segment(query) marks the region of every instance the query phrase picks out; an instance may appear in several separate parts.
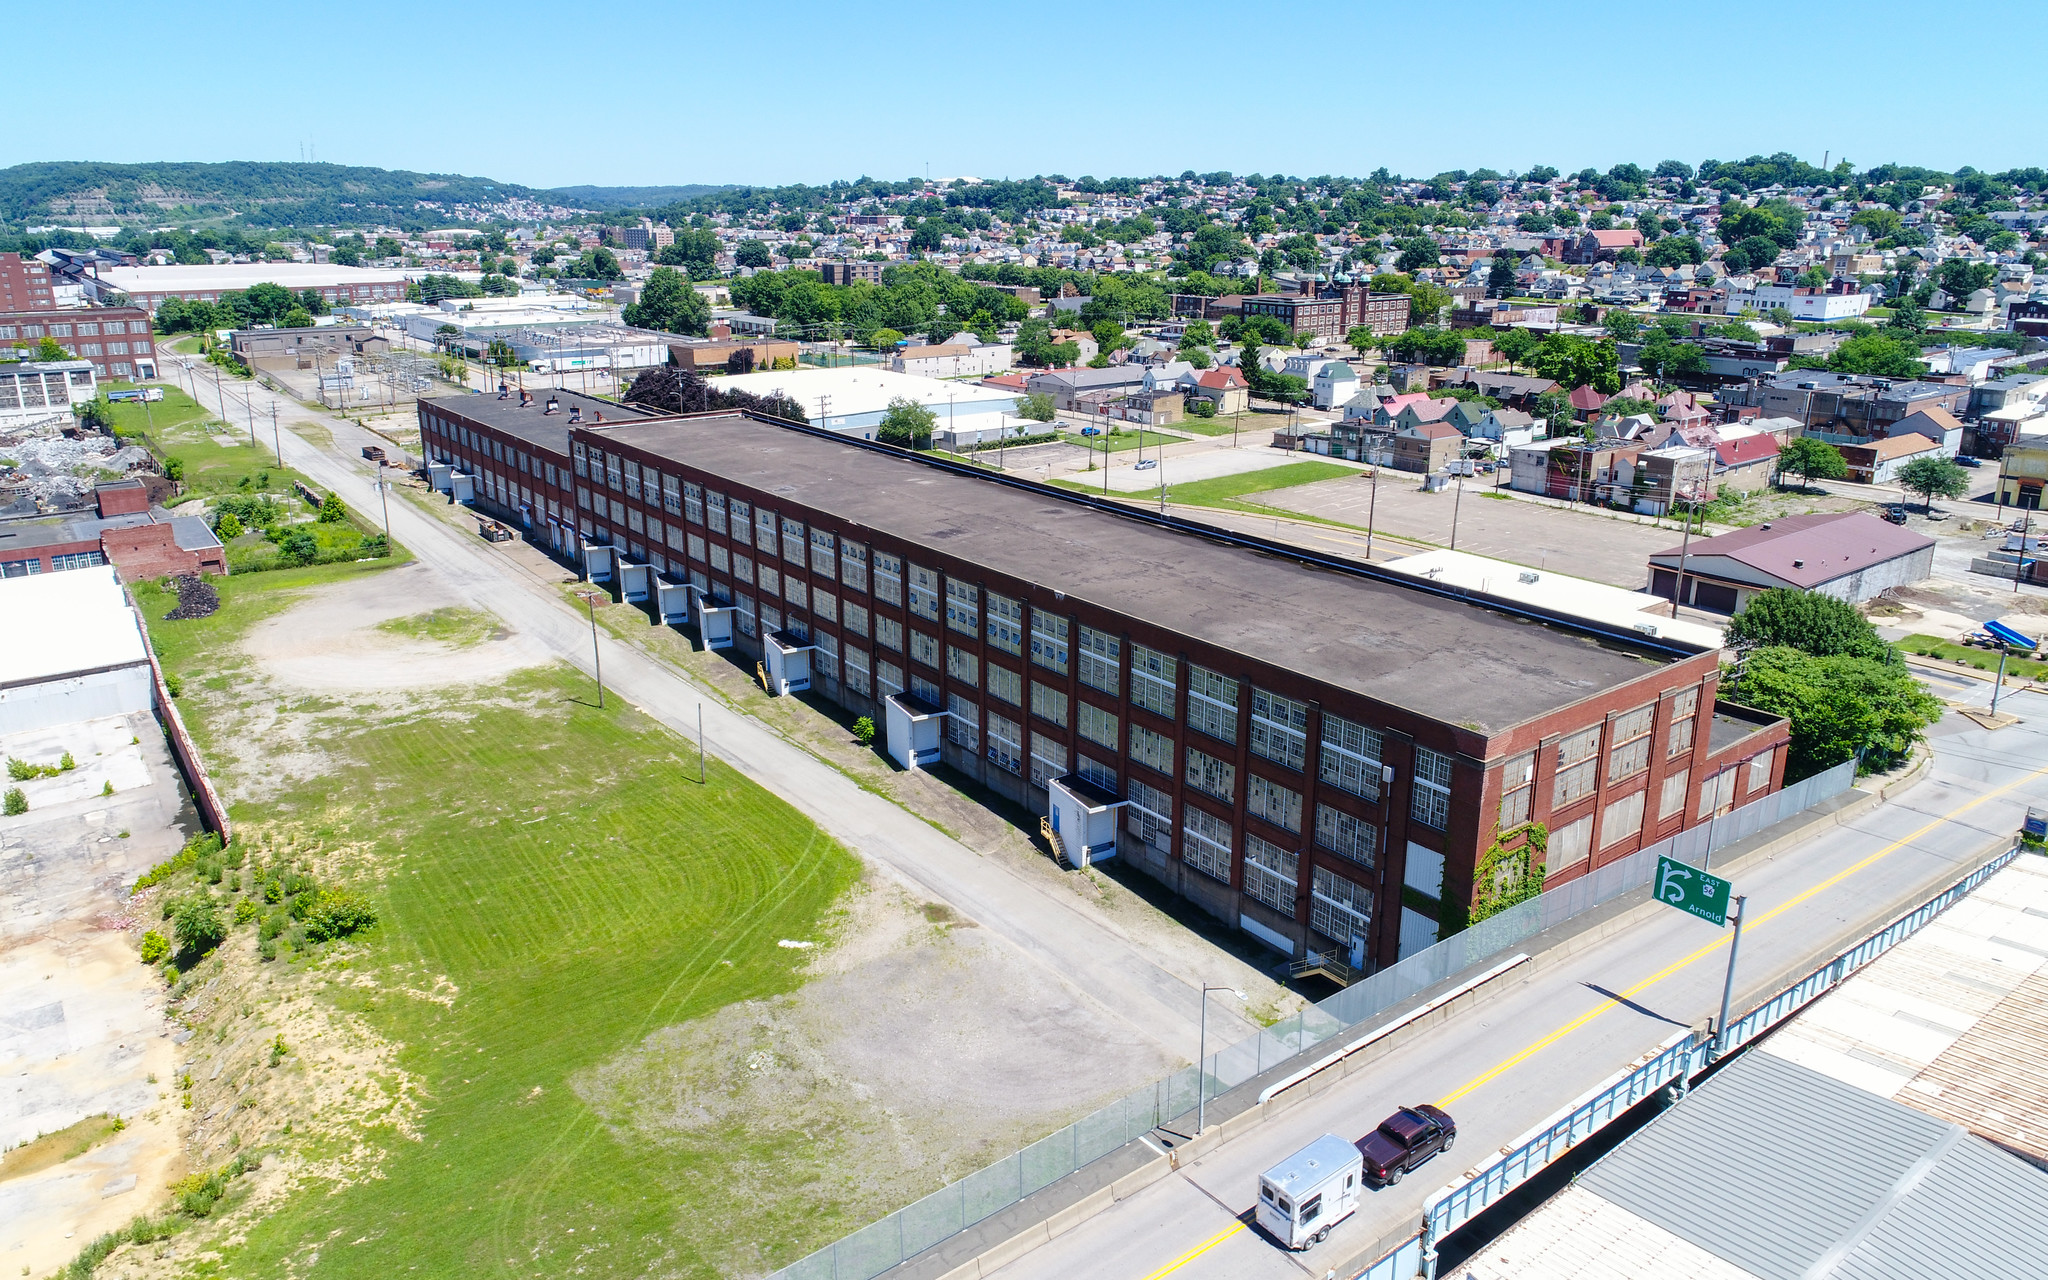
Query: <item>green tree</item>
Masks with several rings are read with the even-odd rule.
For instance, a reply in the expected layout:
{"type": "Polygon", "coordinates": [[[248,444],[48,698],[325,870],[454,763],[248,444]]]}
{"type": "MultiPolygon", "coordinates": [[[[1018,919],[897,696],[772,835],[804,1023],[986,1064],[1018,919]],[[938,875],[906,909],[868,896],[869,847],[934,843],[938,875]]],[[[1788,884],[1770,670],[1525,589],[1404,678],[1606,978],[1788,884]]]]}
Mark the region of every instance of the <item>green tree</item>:
{"type": "Polygon", "coordinates": [[[892,328],[882,327],[871,331],[867,344],[875,350],[885,351],[894,347],[903,340],[904,334],[900,331],[892,328]]]}
{"type": "Polygon", "coordinates": [[[1792,474],[1801,477],[1803,488],[1814,479],[1836,479],[1847,475],[1847,465],[1839,448],[1828,442],[1808,437],[1795,437],[1779,447],[1777,458],[1777,469],[1780,474],[1792,474]]]}
{"type": "Polygon", "coordinates": [[[1750,652],[1741,664],[1736,701],[1791,721],[1786,781],[1797,781],[1861,754],[1865,770],[1884,770],[1905,759],[1916,739],[1942,715],[1943,704],[1920,686],[1904,666],[1851,655],[1813,656],[1789,647],[1767,647],[1750,652]]]}
{"type": "Polygon", "coordinates": [[[223,542],[231,541],[244,533],[245,529],[240,519],[232,512],[223,512],[219,517],[216,524],[216,533],[223,542]]]}
{"type": "Polygon", "coordinates": [[[1193,320],[1187,324],[1178,345],[1182,352],[1198,348],[1214,348],[1217,340],[1213,327],[1205,320],[1193,320]]]}
{"type": "Polygon", "coordinates": [[[1923,495],[1925,509],[1931,514],[1931,503],[1936,497],[1949,498],[1960,497],[1968,491],[1969,473],[1946,457],[1926,456],[1909,461],[1894,474],[1903,489],[1923,495]]]}
{"type": "Polygon", "coordinates": [[[1542,340],[1528,329],[1518,327],[1509,329],[1495,336],[1492,341],[1493,348],[1514,367],[1523,365],[1542,340]]]}
{"type": "Polygon", "coordinates": [[[1706,252],[1697,239],[1691,236],[1679,236],[1673,235],[1658,241],[1645,252],[1645,261],[1650,265],[1668,268],[1683,265],[1698,265],[1706,261],[1706,252]]]}
{"type": "Polygon", "coordinates": [[[40,361],[61,361],[70,359],[71,355],[57,340],[46,335],[40,339],[35,348],[33,358],[40,361]]]}
{"type": "Polygon", "coordinates": [[[1604,324],[1605,330],[1611,337],[1620,342],[1634,342],[1641,335],[1643,326],[1640,318],[1633,313],[1621,307],[1615,307],[1609,311],[1604,324]]]}
{"type": "Polygon", "coordinates": [[[339,523],[347,521],[347,513],[344,505],[335,492],[329,492],[321,502],[317,518],[319,523],[339,523]]]}
{"type": "Polygon", "coordinates": [[[1503,252],[1494,255],[1491,260],[1488,277],[1488,292],[1492,297],[1505,297],[1513,292],[1516,282],[1516,271],[1515,264],[1510,254],[1503,252]]]}
{"type": "Polygon", "coordinates": [[[1396,264],[1398,271],[1409,273],[1441,264],[1441,253],[1437,243],[1426,236],[1419,236],[1398,242],[1400,254],[1396,264]]]}
{"type": "Polygon", "coordinates": [[[284,535],[279,542],[279,558],[282,563],[294,567],[310,565],[317,559],[319,551],[318,541],[309,530],[300,527],[284,535]]]}
{"type": "Polygon", "coordinates": [[[282,317],[281,326],[287,328],[304,328],[313,327],[316,319],[302,307],[295,306],[282,317]]]}
{"type": "Polygon", "coordinates": [[[1016,412],[1020,417],[1037,422],[1053,422],[1056,418],[1056,404],[1053,397],[1047,393],[1031,393],[1018,398],[1016,412]]]}
{"type": "Polygon", "coordinates": [[[217,908],[211,900],[203,896],[193,896],[182,899],[174,907],[172,913],[173,934],[181,950],[194,958],[209,954],[226,938],[227,928],[217,908]]]}
{"type": "Polygon", "coordinates": [[[702,335],[709,330],[710,306],[703,296],[689,284],[685,276],[672,267],[660,266],[653,270],[637,301],[627,306],[621,315],[628,325],[672,333],[702,335]]]}
{"type": "Polygon", "coordinates": [[[766,243],[756,239],[749,238],[740,242],[735,250],[735,260],[738,266],[760,269],[770,266],[771,254],[766,243]]]}
{"type": "Polygon", "coordinates": [[[623,272],[616,257],[609,249],[599,246],[586,251],[564,270],[564,274],[573,279],[616,280],[623,278],[623,272]]]}
{"type": "Polygon", "coordinates": [[[1818,593],[1776,587],[1755,595],[1741,612],[1732,617],[1725,631],[1726,644],[1742,655],[1758,649],[1778,647],[1794,649],[1813,657],[1852,656],[1887,665],[1899,665],[1904,660],[1879,636],[1874,627],[1851,603],[1818,593]]]}
{"type": "Polygon", "coordinates": [[[937,420],[937,414],[930,408],[906,397],[896,397],[891,399],[876,432],[878,442],[914,449],[930,447],[931,435],[937,420]]]}

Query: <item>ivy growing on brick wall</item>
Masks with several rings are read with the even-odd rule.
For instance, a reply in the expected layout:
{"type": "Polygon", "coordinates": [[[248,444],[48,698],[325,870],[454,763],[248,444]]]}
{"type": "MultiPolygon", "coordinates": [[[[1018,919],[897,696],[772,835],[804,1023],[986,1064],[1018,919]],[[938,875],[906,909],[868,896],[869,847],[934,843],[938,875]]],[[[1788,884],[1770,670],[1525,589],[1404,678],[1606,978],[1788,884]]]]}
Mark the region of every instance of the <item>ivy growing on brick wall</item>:
{"type": "Polygon", "coordinates": [[[1545,873],[1543,857],[1547,849],[1548,831],[1542,823],[1530,823],[1506,833],[1496,832],[1493,842],[1481,857],[1475,870],[1473,903],[1467,923],[1477,923],[1538,895],[1542,890],[1545,873]]]}

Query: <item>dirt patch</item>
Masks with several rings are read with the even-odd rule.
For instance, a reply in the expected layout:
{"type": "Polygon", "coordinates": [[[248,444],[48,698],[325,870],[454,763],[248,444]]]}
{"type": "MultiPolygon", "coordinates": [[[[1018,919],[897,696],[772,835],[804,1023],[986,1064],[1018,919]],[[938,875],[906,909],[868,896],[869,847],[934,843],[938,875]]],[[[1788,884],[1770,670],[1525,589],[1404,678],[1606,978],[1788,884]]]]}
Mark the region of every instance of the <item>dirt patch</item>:
{"type": "Polygon", "coordinates": [[[762,1221],[829,1210],[858,1225],[979,1168],[1178,1066],[1034,966],[1018,964],[1008,947],[939,904],[921,903],[890,883],[871,878],[842,901],[829,944],[818,949],[803,988],[783,998],[730,1005],[705,1019],[662,1029],[570,1083],[622,1140],[660,1144],[682,1157],[719,1147],[732,1195],[700,1202],[694,1237],[729,1241],[718,1270],[727,1274],[764,1272],[762,1221]]]}
{"type": "Polygon", "coordinates": [[[419,628],[411,633],[379,625],[451,607],[455,598],[432,568],[416,563],[312,592],[284,612],[251,628],[241,647],[263,673],[280,685],[307,691],[351,693],[493,683],[519,669],[549,661],[548,653],[522,636],[500,630],[474,643],[450,644],[419,628]]]}

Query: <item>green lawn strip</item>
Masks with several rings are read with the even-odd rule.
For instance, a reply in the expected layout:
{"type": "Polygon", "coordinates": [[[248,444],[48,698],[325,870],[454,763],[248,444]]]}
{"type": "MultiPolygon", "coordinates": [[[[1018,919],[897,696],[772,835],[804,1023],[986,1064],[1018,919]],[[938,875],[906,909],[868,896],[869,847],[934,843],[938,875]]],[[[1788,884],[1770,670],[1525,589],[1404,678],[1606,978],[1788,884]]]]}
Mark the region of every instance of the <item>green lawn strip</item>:
{"type": "MultiPolygon", "coordinates": [[[[1913,634],[1897,642],[1895,646],[1904,652],[1948,662],[1957,662],[1988,673],[1997,673],[2000,653],[1996,650],[1962,645],[1923,634],[1913,634]]],[[[2006,668],[2008,675],[2037,679],[2048,675],[2048,663],[2007,653],[2006,668]]]]}
{"type": "MultiPolygon", "coordinates": [[[[570,1081],[660,1029],[800,986],[804,952],[778,947],[779,939],[819,939],[819,919],[857,874],[857,862],[796,811],[716,760],[700,786],[694,750],[617,699],[598,712],[587,679],[557,664],[484,690],[459,689],[437,713],[332,731],[321,742],[336,767],[263,803],[235,806],[242,819],[302,821],[330,846],[359,844],[380,876],[370,885],[382,917],[351,964],[379,978],[377,986],[331,986],[325,994],[401,1047],[400,1065],[420,1081],[426,1103],[418,1142],[377,1130],[363,1136],[385,1152],[378,1178],[314,1185],[270,1211],[224,1259],[228,1274],[271,1274],[303,1264],[308,1243],[319,1242],[323,1275],[719,1275],[735,1241],[709,1224],[747,1222],[748,1241],[779,1266],[865,1223],[838,1209],[835,1187],[763,1185],[759,1173],[791,1157],[787,1132],[676,1129],[662,1141],[613,1132],[581,1102],[570,1081]],[[431,983],[442,975],[460,992],[450,1006],[390,993],[431,983]]],[[[293,597],[283,580],[341,577],[342,566],[250,578],[212,619],[152,624],[172,662],[197,664],[293,597]]],[[[187,713],[204,736],[209,707],[188,699],[187,713]]]]}
{"type": "MultiPolygon", "coordinates": [[[[1209,479],[1169,485],[1167,497],[1173,504],[1210,506],[1233,510],[1268,513],[1268,505],[1243,500],[1251,495],[1328,480],[1363,475],[1357,469],[1327,462],[1298,462],[1209,479]]],[[[1158,501],[1159,489],[1153,489],[1120,495],[1138,501],[1158,501]]]]}
{"type": "Polygon", "coordinates": [[[1077,430],[1068,433],[1064,442],[1096,452],[1120,452],[1182,442],[1180,438],[1149,430],[1129,430],[1113,435],[1107,434],[1091,437],[1082,436],[1077,430]]]}
{"type": "Polygon", "coordinates": [[[389,619],[376,625],[378,629],[406,637],[446,644],[455,647],[467,647],[495,637],[502,631],[497,618],[480,610],[452,606],[435,609],[421,614],[389,619]]]}
{"type": "Polygon", "coordinates": [[[1179,422],[1171,424],[1171,429],[1205,437],[1214,437],[1232,434],[1233,426],[1230,417],[1214,418],[1204,418],[1189,416],[1179,422]]]}

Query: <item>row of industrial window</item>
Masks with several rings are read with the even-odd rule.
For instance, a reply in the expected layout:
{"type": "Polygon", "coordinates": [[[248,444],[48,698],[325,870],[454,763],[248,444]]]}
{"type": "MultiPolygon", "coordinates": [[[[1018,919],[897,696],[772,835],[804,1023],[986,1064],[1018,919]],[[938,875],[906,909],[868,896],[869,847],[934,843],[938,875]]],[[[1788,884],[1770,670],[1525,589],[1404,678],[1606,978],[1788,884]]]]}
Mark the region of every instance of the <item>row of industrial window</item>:
{"type": "MultiPolygon", "coordinates": [[[[1113,697],[1121,697],[1122,638],[1084,624],[1076,629],[1068,617],[1032,609],[1027,627],[1024,601],[966,583],[943,578],[938,571],[820,530],[673,476],[661,475],[658,482],[664,506],[709,529],[800,566],[807,562],[814,573],[829,573],[836,564],[842,584],[891,604],[905,604],[912,615],[938,622],[961,634],[979,636],[996,649],[1021,656],[1028,638],[1030,659],[1043,668],[1064,676],[1071,664],[1080,683],[1113,697]]],[[[1330,713],[1321,718],[1320,780],[1375,802],[1381,793],[1380,733],[1330,713]]],[[[1304,770],[1307,752],[1308,704],[1254,686],[1250,701],[1251,751],[1295,771],[1304,770]]],[[[1187,724],[1223,744],[1239,741],[1240,693],[1238,680],[1192,665],[1188,667],[1187,724]]],[[[1131,701],[1166,719],[1174,719],[1181,665],[1173,656],[1133,643],[1131,701]]],[[[573,445],[576,471],[631,494],[654,489],[657,472],[578,441],[573,445]]],[[[683,541],[690,557],[770,592],[776,573],[689,534],[683,541]]],[[[1033,685],[1033,710],[1065,727],[1064,696],[1033,685]]],[[[1019,706],[1015,673],[989,665],[994,693],[1019,706]]],[[[939,668],[938,642],[913,631],[913,658],[939,668]]],[[[964,682],[972,682],[973,658],[964,651],[944,664],[964,682]]],[[[1441,828],[1447,804],[1432,802],[1419,807],[1417,818],[1441,828]]],[[[1115,747],[1104,721],[1091,721],[1101,745],[1115,747]]],[[[876,640],[901,651],[901,637],[877,632],[876,640]]],[[[658,522],[649,522],[649,535],[659,541],[658,522]]]]}
{"type": "MultiPolygon", "coordinates": [[[[1552,809],[1562,808],[1592,794],[1598,785],[1602,738],[1606,737],[1607,784],[1623,783],[1649,770],[1656,704],[1651,703],[1611,717],[1604,726],[1597,725],[1568,736],[1557,742],[1552,809]]],[[[1500,828],[1507,831],[1530,820],[1534,787],[1534,752],[1512,758],[1504,765],[1500,828]]],[[[1697,686],[1683,691],[1672,699],[1673,715],[1665,740],[1664,758],[1668,760],[1688,754],[1693,745],[1700,692],[1697,686]]]]}
{"type": "Polygon", "coordinates": [[[93,337],[126,333],[149,335],[150,329],[147,320],[124,322],[118,321],[9,325],[0,325],[0,340],[25,339],[85,337],[93,337]]]}
{"type": "MultiPolygon", "coordinates": [[[[83,552],[55,554],[50,557],[51,572],[57,572],[102,566],[108,562],[100,549],[83,552]]],[[[40,557],[0,561],[0,578],[14,578],[38,575],[43,572],[43,563],[40,557]]]]}

